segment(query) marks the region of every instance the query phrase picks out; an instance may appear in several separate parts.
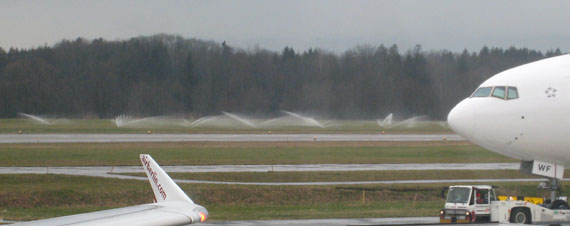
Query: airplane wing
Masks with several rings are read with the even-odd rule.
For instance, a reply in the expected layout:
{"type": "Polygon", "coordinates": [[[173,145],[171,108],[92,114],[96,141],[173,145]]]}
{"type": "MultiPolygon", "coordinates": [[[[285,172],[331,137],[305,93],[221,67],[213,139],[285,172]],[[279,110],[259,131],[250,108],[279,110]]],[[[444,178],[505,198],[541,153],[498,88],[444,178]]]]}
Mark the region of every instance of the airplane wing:
{"type": "Polygon", "coordinates": [[[207,210],[203,207],[194,203],[152,158],[151,155],[141,154],[140,157],[154,192],[156,203],[107,210],[81,214],[61,217],[15,224],[19,226],[36,225],[44,225],[48,226],[65,225],[83,226],[92,225],[102,226],[109,225],[185,225],[205,221],[208,214],[207,210]]]}

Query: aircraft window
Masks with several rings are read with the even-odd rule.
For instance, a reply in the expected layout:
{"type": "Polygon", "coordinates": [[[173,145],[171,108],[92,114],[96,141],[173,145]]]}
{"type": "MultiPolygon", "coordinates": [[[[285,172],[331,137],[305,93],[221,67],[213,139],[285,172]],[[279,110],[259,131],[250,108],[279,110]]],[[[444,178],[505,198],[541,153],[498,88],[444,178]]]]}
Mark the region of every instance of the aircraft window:
{"type": "Polygon", "coordinates": [[[508,87],[507,98],[507,99],[511,100],[509,99],[517,99],[518,97],[518,92],[516,87],[508,87]]]}
{"type": "Polygon", "coordinates": [[[477,89],[472,96],[473,97],[488,97],[491,92],[492,88],[493,87],[482,87],[478,89],[477,89]]]}
{"type": "Polygon", "coordinates": [[[495,87],[493,91],[492,96],[495,97],[502,99],[506,98],[505,97],[505,87],[504,87],[498,86],[500,87],[495,87]]]}

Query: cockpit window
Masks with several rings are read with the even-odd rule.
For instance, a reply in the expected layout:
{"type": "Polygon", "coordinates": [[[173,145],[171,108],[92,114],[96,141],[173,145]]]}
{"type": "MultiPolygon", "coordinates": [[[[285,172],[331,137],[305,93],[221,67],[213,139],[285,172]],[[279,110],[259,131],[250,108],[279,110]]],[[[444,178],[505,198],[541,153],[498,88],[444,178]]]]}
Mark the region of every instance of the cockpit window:
{"type": "Polygon", "coordinates": [[[502,99],[506,98],[505,97],[505,87],[503,87],[497,86],[499,87],[495,87],[493,91],[492,96],[495,97],[502,99]]]}
{"type": "Polygon", "coordinates": [[[517,99],[518,97],[518,92],[516,87],[508,87],[507,98],[507,99],[511,100],[509,99],[517,99]]]}
{"type": "Polygon", "coordinates": [[[472,96],[473,97],[488,97],[490,95],[492,88],[493,87],[482,87],[478,89],[477,89],[472,96]]]}
{"type": "Polygon", "coordinates": [[[517,87],[505,86],[498,86],[494,87],[481,87],[476,90],[472,95],[471,97],[488,97],[490,96],[505,100],[510,100],[519,98],[517,87]]]}

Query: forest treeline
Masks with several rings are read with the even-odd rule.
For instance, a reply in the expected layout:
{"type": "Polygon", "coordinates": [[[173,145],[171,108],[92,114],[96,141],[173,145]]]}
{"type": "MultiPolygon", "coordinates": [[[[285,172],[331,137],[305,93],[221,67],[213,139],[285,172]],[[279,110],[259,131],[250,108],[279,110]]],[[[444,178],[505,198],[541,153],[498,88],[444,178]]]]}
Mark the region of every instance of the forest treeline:
{"type": "Polygon", "coordinates": [[[219,43],[164,34],[117,41],[76,39],[71,41],[65,40],[54,45],[28,49],[0,49],[0,117],[15,117],[18,112],[63,117],[88,117],[111,118],[121,114],[145,116],[182,114],[196,117],[219,113],[223,111],[246,114],[273,115],[285,110],[336,118],[380,118],[392,113],[403,116],[427,115],[435,119],[443,119],[451,108],[462,99],[470,95],[479,84],[489,77],[508,68],[544,58],[562,54],[558,49],[544,53],[526,48],[483,48],[477,52],[423,51],[420,46],[403,52],[396,46],[358,46],[339,54],[317,49],[298,52],[287,46],[279,53],[257,48],[244,50],[219,43]]]}

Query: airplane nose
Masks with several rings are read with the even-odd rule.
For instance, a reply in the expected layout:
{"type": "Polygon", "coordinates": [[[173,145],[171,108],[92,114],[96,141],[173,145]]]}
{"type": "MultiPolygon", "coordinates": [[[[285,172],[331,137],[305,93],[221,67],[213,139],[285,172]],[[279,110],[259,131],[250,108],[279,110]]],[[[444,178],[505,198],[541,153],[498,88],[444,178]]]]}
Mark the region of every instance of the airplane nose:
{"type": "Polygon", "coordinates": [[[469,98],[461,102],[454,107],[450,112],[447,119],[448,123],[452,130],[465,138],[468,138],[472,136],[475,128],[475,120],[474,111],[473,107],[469,104],[469,98]]]}

